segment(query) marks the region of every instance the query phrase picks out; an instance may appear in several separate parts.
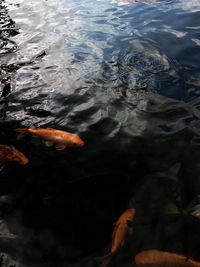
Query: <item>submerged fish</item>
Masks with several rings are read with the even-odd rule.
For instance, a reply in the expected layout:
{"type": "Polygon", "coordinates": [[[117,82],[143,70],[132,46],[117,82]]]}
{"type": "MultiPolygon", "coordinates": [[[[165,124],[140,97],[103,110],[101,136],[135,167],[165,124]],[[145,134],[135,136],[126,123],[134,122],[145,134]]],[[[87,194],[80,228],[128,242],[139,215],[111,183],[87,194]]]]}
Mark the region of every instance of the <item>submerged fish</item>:
{"type": "Polygon", "coordinates": [[[155,250],[146,250],[148,251],[143,251],[139,253],[135,256],[134,261],[137,267],[200,267],[200,262],[195,261],[191,259],[189,259],[185,256],[176,254],[174,253],[161,251],[155,250]]]}
{"type": "Polygon", "coordinates": [[[0,145],[0,164],[2,167],[2,168],[8,163],[16,163],[22,165],[23,165],[27,164],[29,160],[28,159],[23,153],[14,148],[14,146],[2,145],[0,145]]]}
{"type": "Polygon", "coordinates": [[[46,141],[47,146],[48,146],[56,145],[60,151],[68,147],[81,147],[84,145],[84,141],[77,135],[72,133],[60,130],[58,130],[50,128],[43,129],[43,128],[36,129],[30,128],[18,128],[17,131],[19,132],[18,139],[21,139],[24,135],[25,134],[29,134],[35,137],[41,138],[42,139],[46,141]]]}
{"type": "Polygon", "coordinates": [[[119,218],[116,223],[112,236],[112,243],[111,252],[103,257],[101,258],[102,264],[102,266],[107,266],[109,263],[113,256],[119,248],[123,245],[127,235],[129,233],[132,231],[132,227],[128,226],[133,223],[132,222],[134,218],[135,214],[135,209],[133,208],[125,210],[123,213],[119,218]]]}

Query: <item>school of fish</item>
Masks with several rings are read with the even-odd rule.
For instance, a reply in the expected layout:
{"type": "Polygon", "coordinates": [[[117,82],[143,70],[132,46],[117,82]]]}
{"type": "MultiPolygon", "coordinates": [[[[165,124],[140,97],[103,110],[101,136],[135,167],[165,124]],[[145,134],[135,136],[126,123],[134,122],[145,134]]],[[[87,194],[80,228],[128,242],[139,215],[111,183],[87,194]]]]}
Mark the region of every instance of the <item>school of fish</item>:
{"type": "MultiPolygon", "coordinates": [[[[134,266],[139,267],[200,267],[200,262],[194,260],[185,256],[170,252],[151,249],[153,250],[147,250],[137,253],[133,259],[134,266]]],[[[112,241],[111,252],[100,259],[101,261],[100,267],[107,267],[112,259],[113,256],[124,243],[126,239],[128,233],[131,232],[136,211],[133,207],[124,211],[118,220],[114,229],[112,236],[112,241]]]]}
{"type": "MultiPolygon", "coordinates": [[[[139,252],[133,259],[134,266],[139,267],[200,267],[200,262],[196,261],[185,256],[170,252],[152,249],[139,252]]],[[[85,144],[83,140],[76,134],[65,131],[49,128],[19,128],[15,130],[19,133],[17,139],[19,140],[27,134],[40,139],[44,140],[47,146],[55,146],[59,150],[63,150],[69,147],[83,147],[85,144]]],[[[132,233],[132,226],[130,226],[134,219],[136,211],[133,207],[124,211],[121,215],[117,221],[113,231],[112,238],[111,251],[106,255],[101,258],[101,267],[106,267],[110,262],[112,258],[119,249],[123,245],[126,240],[128,234],[132,233]]],[[[15,163],[23,166],[27,164],[29,160],[24,154],[11,145],[0,144],[0,171],[6,165],[15,163]]],[[[155,3],[157,0],[121,0],[125,3],[136,3],[140,2],[149,3],[155,3]]]]}
{"type": "MultiPolygon", "coordinates": [[[[137,254],[136,255],[133,260],[135,266],[140,267],[200,267],[200,263],[194,260],[181,255],[165,251],[153,250],[145,250],[147,251],[142,251],[137,254]]],[[[29,128],[18,128],[17,131],[19,133],[17,139],[20,139],[24,137],[24,135],[28,134],[34,137],[40,138],[45,141],[48,146],[52,146],[54,145],[60,150],[66,149],[68,147],[80,147],[84,146],[84,142],[78,135],[64,131],[48,128],[41,128],[37,129],[29,128]]],[[[101,262],[100,267],[107,267],[115,254],[123,245],[126,240],[127,236],[132,232],[132,226],[136,211],[134,208],[129,208],[124,211],[119,218],[116,223],[113,232],[112,236],[112,240],[111,251],[106,255],[99,259],[101,262]]],[[[0,170],[6,166],[7,164],[14,163],[22,165],[26,165],[29,161],[27,157],[13,146],[11,146],[0,144],[0,170]]]]}
{"type": "MultiPolygon", "coordinates": [[[[41,128],[37,129],[29,128],[19,128],[15,130],[19,133],[17,138],[18,140],[22,138],[25,134],[29,134],[35,137],[41,138],[41,139],[45,141],[46,145],[51,146],[55,145],[56,146],[58,150],[63,150],[69,147],[81,147],[84,145],[84,141],[77,135],[72,133],[60,130],[58,130],[50,128],[45,129],[41,128]]],[[[22,165],[26,165],[29,161],[29,159],[21,152],[11,145],[10,146],[2,144],[0,144],[0,170],[1,170],[8,164],[12,163],[16,163],[22,165]]]]}

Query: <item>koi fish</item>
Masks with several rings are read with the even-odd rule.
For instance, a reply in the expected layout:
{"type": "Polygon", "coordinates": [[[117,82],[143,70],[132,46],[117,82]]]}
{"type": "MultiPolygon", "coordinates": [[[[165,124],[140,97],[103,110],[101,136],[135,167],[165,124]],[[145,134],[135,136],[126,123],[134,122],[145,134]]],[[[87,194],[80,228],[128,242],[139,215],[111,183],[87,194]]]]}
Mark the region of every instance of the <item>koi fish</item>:
{"type": "Polygon", "coordinates": [[[2,170],[7,163],[16,163],[22,165],[24,165],[28,163],[29,161],[27,157],[21,152],[16,149],[15,148],[14,146],[2,145],[1,143],[0,148],[0,165],[2,166],[1,169],[2,170]]]}
{"type": "Polygon", "coordinates": [[[19,134],[17,139],[19,140],[20,139],[25,135],[23,134],[29,134],[35,137],[41,138],[41,139],[45,140],[46,145],[48,146],[57,145],[55,146],[59,149],[57,150],[63,150],[68,147],[81,147],[84,145],[84,141],[77,135],[72,133],[60,130],[58,130],[50,128],[41,128],[37,129],[29,128],[18,128],[17,131],[19,134]]]}
{"type": "Polygon", "coordinates": [[[200,267],[200,262],[191,259],[186,257],[187,256],[180,255],[173,253],[155,250],[146,250],[148,251],[143,251],[139,253],[135,256],[134,261],[137,267],[200,267]]]}
{"type": "Polygon", "coordinates": [[[100,259],[102,261],[102,265],[100,266],[104,267],[108,265],[113,256],[120,247],[123,246],[125,240],[128,233],[129,234],[132,230],[132,226],[130,229],[130,225],[131,225],[135,215],[135,209],[133,208],[125,210],[123,213],[119,218],[116,223],[112,236],[112,241],[111,252],[100,259]]]}

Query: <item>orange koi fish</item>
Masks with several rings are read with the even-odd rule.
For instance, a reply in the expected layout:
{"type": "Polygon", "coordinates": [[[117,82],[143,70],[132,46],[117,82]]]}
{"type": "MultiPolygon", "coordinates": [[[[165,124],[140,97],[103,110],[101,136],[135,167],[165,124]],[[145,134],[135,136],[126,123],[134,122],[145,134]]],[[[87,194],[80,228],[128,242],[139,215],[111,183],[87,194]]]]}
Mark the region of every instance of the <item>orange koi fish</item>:
{"type": "Polygon", "coordinates": [[[127,234],[131,232],[132,228],[130,228],[129,224],[133,221],[135,214],[135,209],[133,208],[132,208],[125,210],[125,211],[119,218],[116,223],[112,236],[112,241],[111,252],[103,257],[101,258],[102,264],[101,266],[104,267],[108,265],[113,256],[116,252],[124,243],[127,234]]]}
{"type": "Polygon", "coordinates": [[[16,149],[12,146],[4,145],[0,145],[0,164],[2,167],[2,168],[8,163],[16,163],[22,165],[24,165],[28,163],[29,161],[27,157],[21,152],[16,149]]]}
{"type": "Polygon", "coordinates": [[[143,251],[137,254],[135,257],[134,261],[137,267],[200,267],[200,262],[195,261],[184,256],[173,253],[155,250],[146,250],[148,251],[143,251]]]}
{"type": "Polygon", "coordinates": [[[45,140],[48,147],[49,146],[56,145],[58,148],[58,150],[63,150],[68,147],[82,147],[84,144],[84,142],[78,135],[64,131],[60,130],[56,130],[51,128],[44,128],[46,129],[41,128],[37,129],[29,128],[18,128],[17,131],[21,134],[19,134],[17,139],[19,140],[20,139],[25,135],[23,134],[29,134],[35,137],[37,137],[45,140]]]}

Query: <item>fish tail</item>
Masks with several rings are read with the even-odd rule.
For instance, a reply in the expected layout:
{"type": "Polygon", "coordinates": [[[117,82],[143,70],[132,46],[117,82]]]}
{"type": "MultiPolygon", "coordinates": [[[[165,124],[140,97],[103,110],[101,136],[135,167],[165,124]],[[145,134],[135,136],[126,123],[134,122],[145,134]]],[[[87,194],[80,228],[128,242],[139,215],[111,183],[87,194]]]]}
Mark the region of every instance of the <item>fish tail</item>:
{"type": "Polygon", "coordinates": [[[24,136],[28,134],[29,130],[29,128],[17,128],[16,131],[17,133],[18,131],[17,140],[22,140],[20,139],[24,138],[24,136]]]}
{"type": "Polygon", "coordinates": [[[111,253],[108,254],[102,257],[98,258],[98,260],[100,263],[100,267],[107,267],[109,264],[113,256],[113,254],[111,253]]]}

